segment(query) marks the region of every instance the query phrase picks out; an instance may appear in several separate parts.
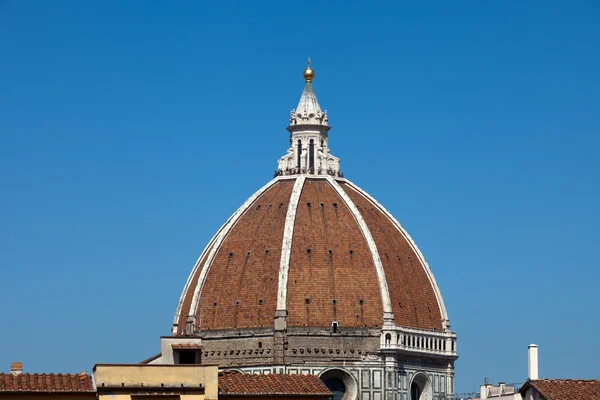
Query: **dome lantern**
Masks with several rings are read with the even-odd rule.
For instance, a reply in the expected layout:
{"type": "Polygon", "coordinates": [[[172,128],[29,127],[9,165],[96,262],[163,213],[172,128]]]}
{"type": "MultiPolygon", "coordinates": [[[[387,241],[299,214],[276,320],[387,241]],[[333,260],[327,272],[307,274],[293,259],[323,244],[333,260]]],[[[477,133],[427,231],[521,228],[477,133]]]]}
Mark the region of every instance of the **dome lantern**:
{"type": "Polygon", "coordinates": [[[321,109],[312,85],[315,73],[311,66],[311,62],[309,57],[308,65],[303,74],[306,82],[298,106],[290,112],[289,125],[287,129],[290,133],[290,145],[286,154],[278,160],[278,168],[274,175],[293,175],[298,174],[344,176],[340,170],[340,160],[331,154],[328,144],[328,133],[331,128],[328,124],[327,112],[321,109]]]}

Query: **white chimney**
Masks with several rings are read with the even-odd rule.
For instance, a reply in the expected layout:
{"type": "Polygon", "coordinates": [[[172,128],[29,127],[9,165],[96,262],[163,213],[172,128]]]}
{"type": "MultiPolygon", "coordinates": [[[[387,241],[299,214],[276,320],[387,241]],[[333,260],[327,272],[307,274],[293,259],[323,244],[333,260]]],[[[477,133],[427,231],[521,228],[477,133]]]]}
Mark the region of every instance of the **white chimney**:
{"type": "Polygon", "coordinates": [[[488,398],[488,391],[489,391],[488,387],[491,386],[487,383],[482,384],[484,385],[480,385],[480,399],[484,400],[488,398]]]}
{"type": "Polygon", "coordinates": [[[499,382],[500,395],[504,395],[505,393],[505,382],[499,382]]]}
{"type": "Polygon", "coordinates": [[[534,344],[528,345],[528,378],[531,380],[536,380],[539,378],[538,369],[538,346],[534,344]]]}

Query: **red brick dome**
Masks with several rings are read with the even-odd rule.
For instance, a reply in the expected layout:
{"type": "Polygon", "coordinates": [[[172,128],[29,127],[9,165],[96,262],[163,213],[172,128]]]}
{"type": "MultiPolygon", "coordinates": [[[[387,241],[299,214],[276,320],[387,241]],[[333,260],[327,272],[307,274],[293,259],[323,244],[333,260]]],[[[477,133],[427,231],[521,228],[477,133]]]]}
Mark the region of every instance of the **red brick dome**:
{"type": "Polygon", "coordinates": [[[287,327],[331,327],[334,321],[342,328],[380,328],[385,320],[400,326],[446,332],[448,319],[441,295],[431,271],[412,239],[393,217],[370,196],[346,179],[332,176],[310,175],[277,176],[247,200],[221,228],[207,246],[194,267],[183,290],[174,321],[173,335],[182,335],[190,332],[273,327],[276,313],[287,315],[287,327]]]}

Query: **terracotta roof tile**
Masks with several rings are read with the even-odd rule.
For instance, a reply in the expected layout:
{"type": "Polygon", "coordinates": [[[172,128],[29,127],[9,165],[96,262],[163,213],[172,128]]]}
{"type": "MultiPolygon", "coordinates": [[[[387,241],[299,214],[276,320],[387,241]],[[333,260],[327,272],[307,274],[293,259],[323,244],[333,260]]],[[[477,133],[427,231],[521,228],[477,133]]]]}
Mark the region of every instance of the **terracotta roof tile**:
{"type": "Polygon", "coordinates": [[[91,376],[85,373],[77,374],[30,374],[28,373],[15,375],[11,374],[0,373],[0,392],[95,392],[91,376]]]}
{"type": "Polygon", "coordinates": [[[173,343],[172,346],[173,349],[202,349],[202,345],[201,345],[197,343],[173,343]]]}
{"type": "MultiPolygon", "coordinates": [[[[224,329],[272,327],[277,306],[278,286],[282,243],[288,205],[294,184],[294,181],[279,181],[262,193],[240,217],[227,234],[215,254],[202,285],[199,304],[196,310],[196,321],[202,324],[197,327],[202,331],[224,329]],[[224,282],[231,282],[224,291],[224,282]]],[[[185,327],[188,315],[180,313],[178,325],[185,327]]],[[[193,294],[197,286],[189,286],[186,290],[193,294]]]]}
{"type": "Polygon", "coordinates": [[[301,193],[296,214],[289,265],[288,276],[293,278],[288,281],[286,303],[288,314],[288,327],[326,327],[331,330],[332,321],[338,321],[340,328],[363,327],[378,328],[382,323],[383,308],[377,274],[369,248],[363,233],[351,211],[328,181],[307,179],[301,193]]]}
{"type": "MultiPolygon", "coordinates": [[[[295,180],[279,180],[262,192],[231,227],[227,224],[219,231],[223,241],[209,245],[201,257],[190,280],[184,289],[178,315],[176,335],[183,335],[190,315],[195,316],[196,328],[205,331],[272,327],[278,300],[283,242],[291,238],[288,279],[286,290],[287,327],[322,327],[330,329],[333,320],[343,328],[378,328],[382,325],[383,305],[379,279],[370,246],[351,209],[329,181],[319,178],[306,178],[298,202],[289,208],[295,180]],[[287,216],[295,206],[293,229],[286,233],[287,216]],[[192,299],[200,293],[196,309],[192,310],[192,299]],[[203,269],[207,272],[202,282],[198,276],[203,269]],[[223,284],[232,281],[227,290],[223,290],[223,284]]],[[[375,243],[388,287],[392,311],[397,325],[429,330],[443,331],[445,314],[437,288],[421,255],[410,237],[376,204],[363,192],[348,182],[338,182],[363,219],[375,243]]]]}
{"type": "Polygon", "coordinates": [[[284,395],[318,395],[331,396],[331,392],[317,376],[311,375],[262,374],[246,374],[231,372],[219,373],[219,394],[237,394],[260,395],[271,395],[275,394],[284,395]]]}
{"type": "Polygon", "coordinates": [[[531,386],[536,390],[547,400],[579,400],[583,399],[590,400],[600,400],[600,380],[582,380],[560,379],[540,379],[538,380],[531,380],[526,383],[521,390],[522,392],[531,386]]]}

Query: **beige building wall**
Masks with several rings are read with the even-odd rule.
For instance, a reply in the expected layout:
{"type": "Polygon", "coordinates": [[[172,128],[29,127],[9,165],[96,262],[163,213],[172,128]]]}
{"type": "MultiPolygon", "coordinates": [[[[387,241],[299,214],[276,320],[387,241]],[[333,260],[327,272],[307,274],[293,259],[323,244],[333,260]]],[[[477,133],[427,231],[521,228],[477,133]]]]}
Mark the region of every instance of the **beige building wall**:
{"type": "Polygon", "coordinates": [[[214,400],[218,398],[218,367],[207,365],[172,365],[150,364],[143,365],[137,364],[130,365],[114,364],[99,364],[94,367],[94,376],[99,400],[131,400],[132,394],[136,397],[160,393],[162,398],[171,396],[184,400],[214,400]]]}
{"type": "Polygon", "coordinates": [[[0,392],[0,400],[96,400],[96,392],[34,392],[30,391],[28,392],[0,392]]]}

